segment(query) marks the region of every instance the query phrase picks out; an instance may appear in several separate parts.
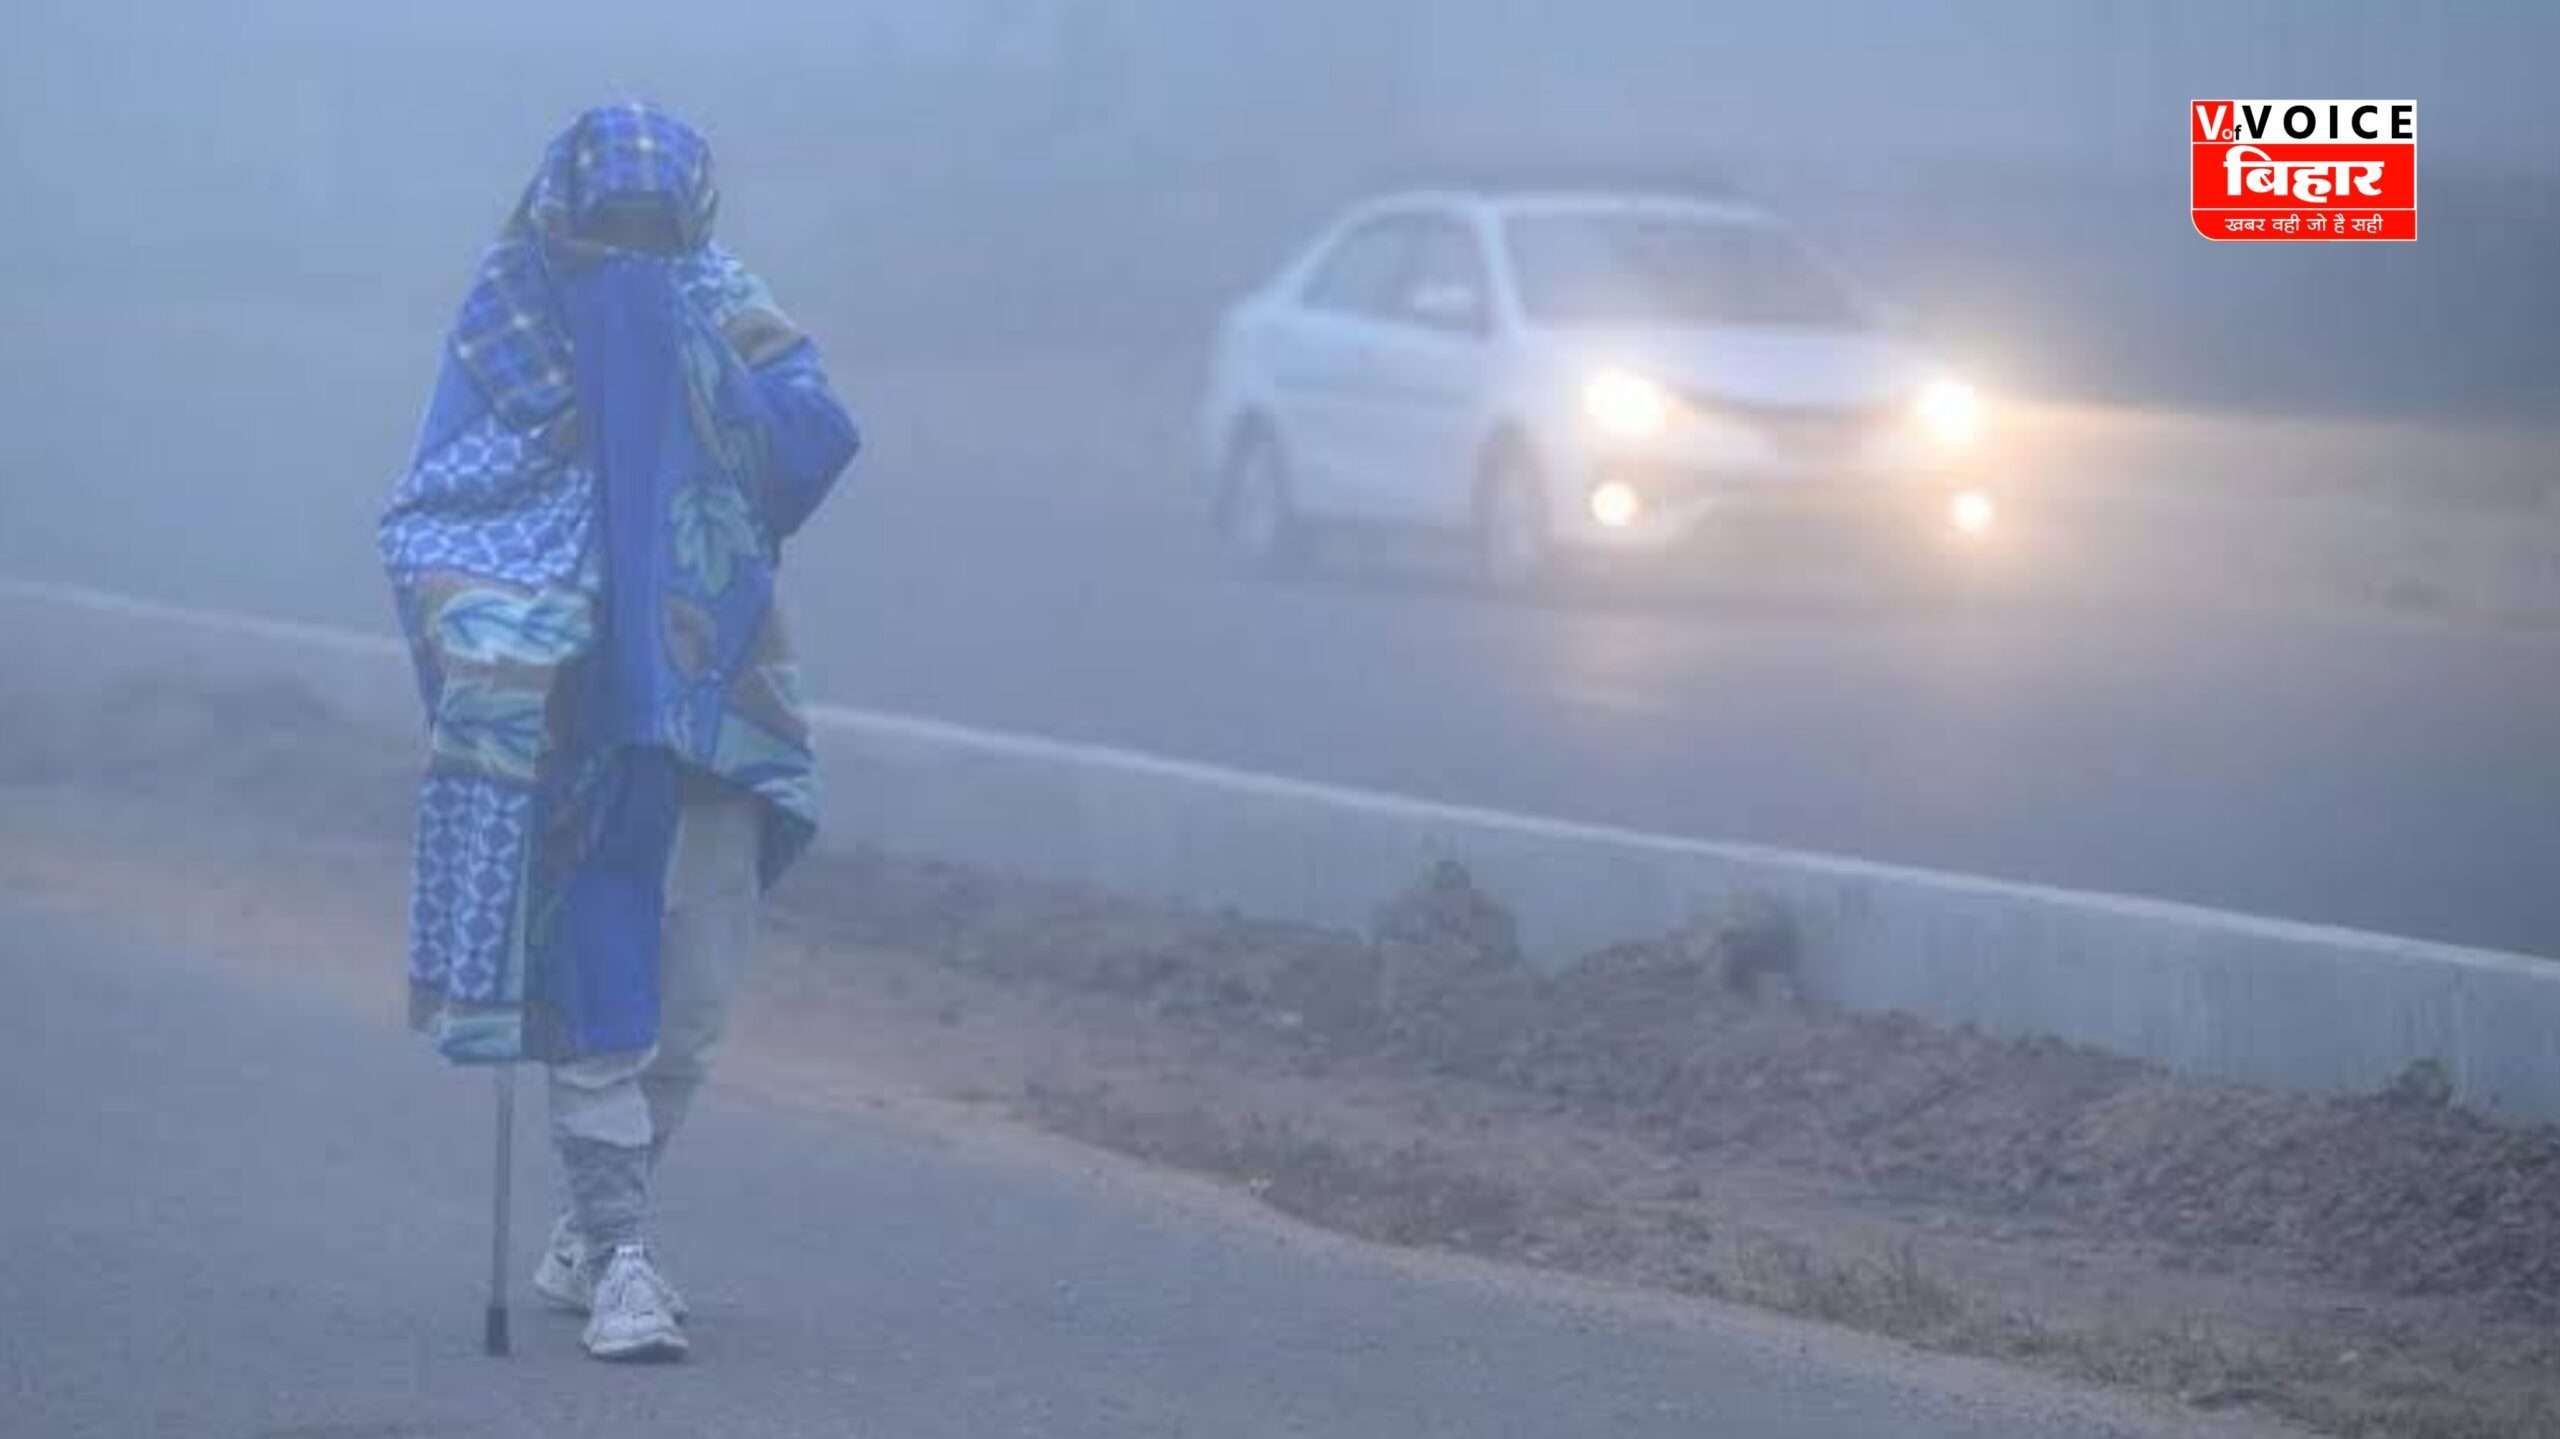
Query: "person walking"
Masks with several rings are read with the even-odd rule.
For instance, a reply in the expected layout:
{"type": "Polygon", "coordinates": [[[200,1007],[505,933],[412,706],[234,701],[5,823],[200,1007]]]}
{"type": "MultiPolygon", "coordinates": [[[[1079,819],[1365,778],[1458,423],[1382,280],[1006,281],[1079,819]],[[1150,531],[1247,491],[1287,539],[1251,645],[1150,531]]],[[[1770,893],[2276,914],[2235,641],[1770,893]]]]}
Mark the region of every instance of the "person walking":
{"type": "Polygon", "coordinates": [[[785,318],[762,283],[711,238],[719,201],[708,143],[667,110],[633,103],[590,110],[553,141],[459,308],[413,459],[382,516],[377,538],[425,704],[428,758],[419,784],[407,969],[413,1022],[457,1063],[543,1062],[568,1201],[533,1278],[546,1300],[588,1313],[584,1347],[600,1359],[673,1358],[686,1352],[685,1305],[649,1250],[647,1227],[651,1182],[704,1079],[756,934],[758,898],[809,844],[818,820],[816,769],[794,664],[773,597],[782,544],[804,524],[859,449],[858,435],[808,339],[785,318]]]}

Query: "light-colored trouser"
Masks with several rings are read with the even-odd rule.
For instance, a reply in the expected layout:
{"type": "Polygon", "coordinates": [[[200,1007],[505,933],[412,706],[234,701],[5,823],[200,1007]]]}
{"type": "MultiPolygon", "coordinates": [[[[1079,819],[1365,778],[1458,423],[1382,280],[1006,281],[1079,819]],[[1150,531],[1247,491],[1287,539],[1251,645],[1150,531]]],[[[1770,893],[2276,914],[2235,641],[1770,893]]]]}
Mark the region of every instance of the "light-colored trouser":
{"type": "Polygon", "coordinates": [[[548,1086],[553,1138],[570,1168],[573,1197],[581,1190],[579,1165],[592,1164],[597,1144],[647,1152],[646,1165],[653,1165],[681,1125],[708,1071],[756,937],[761,813],[753,796],[719,781],[688,772],[667,881],[660,972],[659,1043],[648,1049],[589,1056],[550,1066],[548,1086]]]}

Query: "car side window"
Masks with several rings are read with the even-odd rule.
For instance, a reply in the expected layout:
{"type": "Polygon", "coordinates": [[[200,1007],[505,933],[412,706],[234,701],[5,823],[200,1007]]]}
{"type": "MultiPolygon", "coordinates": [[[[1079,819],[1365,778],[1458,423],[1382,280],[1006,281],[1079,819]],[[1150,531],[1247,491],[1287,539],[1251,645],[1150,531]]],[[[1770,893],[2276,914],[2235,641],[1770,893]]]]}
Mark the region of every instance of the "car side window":
{"type": "Polygon", "coordinates": [[[1408,269],[1402,283],[1395,317],[1403,322],[1458,332],[1481,333],[1488,322],[1489,278],[1478,236],[1467,226],[1454,220],[1437,218],[1416,223],[1408,269]]]}
{"type": "Polygon", "coordinates": [[[1387,217],[1369,221],[1340,238],[1318,265],[1302,299],[1311,308],[1376,318],[1387,318],[1398,308],[1416,226],[1407,217],[1387,217]]]}

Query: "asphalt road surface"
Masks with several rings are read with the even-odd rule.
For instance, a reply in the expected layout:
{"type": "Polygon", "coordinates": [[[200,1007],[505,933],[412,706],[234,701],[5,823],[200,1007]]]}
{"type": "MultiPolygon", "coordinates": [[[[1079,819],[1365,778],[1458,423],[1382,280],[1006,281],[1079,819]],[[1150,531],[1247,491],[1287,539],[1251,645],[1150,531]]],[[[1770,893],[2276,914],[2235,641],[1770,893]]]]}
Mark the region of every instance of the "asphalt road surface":
{"type": "Polygon", "coordinates": [[[2166,574],[2156,600],[2107,602],[2017,595],[1971,610],[1752,582],[1658,602],[1600,598],[1542,608],[1488,602],[1408,556],[1372,557],[1319,583],[1268,585],[1229,575],[1190,514],[859,488],[793,560],[794,612],[817,692],[853,702],[1538,813],[2153,897],[2560,956],[2560,630],[2502,632],[2380,617],[2241,610],[2189,600],[2166,574]]]}
{"type": "MultiPolygon", "coordinates": [[[[696,1308],[693,1362],[635,1371],[584,1359],[572,1318],[518,1309],[516,1357],[494,1362],[477,1353],[487,1239],[489,1086],[444,1069],[388,1019],[309,977],[166,951],[13,906],[0,915],[0,1155],[0,1435],[72,1439],[160,1433],[293,1439],[452,1435],[1317,1436],[2038,1436],[2191,1432],[2179,1421],[1955,1361],[1701,1305],[1686,1319],[1464,1273],[1165,1200],[1144,1178],[993,1155],[872,1120],[717,1086],[666,1181],[659,1235],[696,1308]]],[[[514,1230],[526,1266],[546,1222],[551,1166],[525,1134],[514,1230]]],[[[519,1116],[534,1129],[541,1107],[529,1082],[519,1116]]]]}

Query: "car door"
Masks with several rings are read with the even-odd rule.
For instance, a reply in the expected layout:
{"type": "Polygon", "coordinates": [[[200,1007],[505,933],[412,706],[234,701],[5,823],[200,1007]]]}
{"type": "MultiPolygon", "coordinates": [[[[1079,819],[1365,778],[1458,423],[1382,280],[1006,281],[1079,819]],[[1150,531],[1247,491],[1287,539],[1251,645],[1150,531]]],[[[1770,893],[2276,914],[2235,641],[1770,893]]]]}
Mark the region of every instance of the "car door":
{"type": "Polygon", "coordinates": [[[1454,213],[1435,213],[1413,220],[1404,271],[1391,306],[1371,342],[1367,367],[1375,411],[1371,421],[1373,463],[1359,472],[1355,481],[1368,487],[1362,508],[1385,519],[1440,524],[1465,522],[1471,511],[1478,442],[1490,376],[1490,279],[1477,228],[1454,213]]]}
{"type": "Polygon", "coordinates": [[[1270,336],[1270,372],[1280,429],[1290,457],[1295,501],[1304,513],[1363,518],[1373,517],[1387,438],[1379,368],[1392,314],[1403,295],[1415,231],[1409,214],[1387,213],[1351,223],[1318,255],[1270,336]]]}

